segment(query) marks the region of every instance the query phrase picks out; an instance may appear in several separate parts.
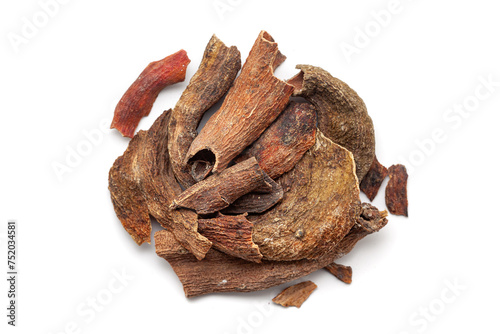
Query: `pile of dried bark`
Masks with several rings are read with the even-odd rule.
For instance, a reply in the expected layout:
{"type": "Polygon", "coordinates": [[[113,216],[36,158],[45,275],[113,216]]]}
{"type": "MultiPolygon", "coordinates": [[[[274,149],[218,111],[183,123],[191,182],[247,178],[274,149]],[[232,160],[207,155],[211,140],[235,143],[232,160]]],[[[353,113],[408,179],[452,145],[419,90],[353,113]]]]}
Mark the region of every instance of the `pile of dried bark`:
{"type": "MultiPolygon", "coordinates": [[[[168,261],[180,279],[187,297],[215,292],[260,290],[296,279],[322,268],[327,269],[346,283],[351,282],[351,268],[333,263],[352,249],[359,240],[385,226],[387,213],[359,200],[360,187],[372,201],[387,173],[391,177],[386,192],[387,206],[392,213],[407,215],[406,172],[401,164],[387,169],[376,160],[373,123],[361,98],[346,84],[319,67],[298,64],[299,73],[288,81],[279,80],[273,72],[285,59],[271,36],[263,30],[259,35],[242,68],[239,52],[235,46],[227,47],[214,35],[209,42],[200,65],[174,108],[163,113],[147,131],[134,132],[141,117],[148,114],[159,91],[166,86],[183,80],[189,59],[183,50],[158,62],[151,63],[128,90],[116,108],[112,126],[132,139],[125,153],[117,158],[109,173],[109,189],[116,214],[127,231],[138,244],[151,241],[151,214],[165,229],[154,234],[156,253],[168,261]],[[197,128],[204,113],[225,95],[223,103],[198,134],[197,128]],[[303,97],[307,102],[290,101],[293,96],[303,97]]],[[[275,300],[283,304],[299,306],[316,286],[308,283],[285,291],[275,300]]]]}

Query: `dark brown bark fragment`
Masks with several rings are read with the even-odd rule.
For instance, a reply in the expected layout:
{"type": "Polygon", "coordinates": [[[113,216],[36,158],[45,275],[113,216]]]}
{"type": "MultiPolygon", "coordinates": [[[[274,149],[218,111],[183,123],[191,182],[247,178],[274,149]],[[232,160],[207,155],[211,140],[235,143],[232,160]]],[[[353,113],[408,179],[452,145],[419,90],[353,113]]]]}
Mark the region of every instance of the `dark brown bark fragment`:
{"type": "Polygon", "coordinates": [[[293,169],[277,180],[282,187],[284,191],[283,199],[271,210],[257,216],[249,216],[249,220],[254,222],[253,240],[258,246],[265,259],[279,261],[285,261],[318,258],[331,251],[349,231],[354,224],[359,206],[359,189],[355,171],[355,164],[352,154],[344,148],[334,143],[317,130],[315,145],[309,149],[293,169]]]}
{"type": "Polygon", "coordinates": [[[136,128],[142,117],[149,115],[154,102],[161,90],[170,85],[184,81],[187,66],[190,62],[185,50],[181,50],[161,60],[150,63],[143,71],[125,93],[115,108],[114,117],[110,128],[115,128],[124,136],[132,138],[136,128]]]}
{"type": "Polygon", "coordinates": [[[173,200],[170,208],[175,209],[181,207],[193,209],[199,214],[210,214],[221,210],[227,207],[237,199],[242,196],[261,186],[265,186],[271,189],[271,185],[266,182],[266,175],[259,166],[255,158],[253,157],[224,170],[219,174],[212,175],[206,179],[197,183],[183,192],[173,200]]]}
{"type": "Polygon", "coordinates": [[[203,261],[198,261],[185,249],[178,243],[173,235],[166,230],[155,233],[155,245],[157,255],[168,261],[177,275],[183,286],[187,298],[215,292],[229,292],[233,291],[244,292],[261,290],[297,279],[307,275],[330,264],[339,258],[350,252],[357,242],[369,234],[377,231],[387,223],[385,217],[369,204],[363,204],[363,218],[360,216],[356,218],[357,223],[335,249],[322,257],[315,260],[275,261],[268,261],[264,260],[260,263],[254,263],[222,253],[214,249],[210,249],[203,261]]]}
{"type": "Polygon", "coordinates": [[[262,31],[253,46],[239,76],[229,91],[220,109],[212,116],[192,143],[187,155],[186,161],[193,165],[192,171],[194,180],[201,180],[211,169],[215,173],[219,173],[226,168],[231,161],[249,145],[257,139],[285,108],[293,91],[292,86],[274,76],[273,69],[284,60],[284,56],[279,53],[277,44],[267,32],[262,31]]]}
{"type": "Polygon", "coordinates": [[[271,186],[271,190],[263,189],[256,189],[262,191],[254,191],[239,198],[228,207],[221,212],[228,214],[257,213],[261,213],[271,208],[283,198],[284,193],[282,187],[268,176],[266,175],[265,181],[271,186]]]}
{"type": "Polygon", "coordinates": [[[284,110],[272,125],[249,147],[235,160],[242,161],[254,156],[257,160],[260,166],[270,177],[274,179],[291,170],[307,151],[314,145],[316,132],[316,112],[313,106],[308,103],[303,103],[291,102],[288,107],[284,110]]]}
{"type": "Polygon", "coordinates": [[[181,191],[180,187],[175,180],[168,158],[166,146],[168,144],[167,135],[170,111],[165,111],[155,122],[148,131],[140,131],[131,141],[123,156],[117,159],[110,171],[109,178],[109,187],[115,210],[120,221],[138,244],[149,242],[151,229],[149,214],[155,217],[160,224],[171,231],[180,244],[194,254],[198,259],[202,259],[211,246],[211,242],[197,232],[197,214],[185,209],[173,211],[168,209],[168,205],[181,191]]]}
{"type": "Polygon", "coordinates": [[[312,293],[317,287],[317,285],[311,281],[306,281],[294,285],[289,287],[285,289],[275,297],[272,301],[277,304],[287,307],[293,306],[299,308],[312,293]]]}
{"type": "Polygon", "coordinates": [[[198,224],[198,231],[212,242],[214,248],[229,255],[253,262],[261,262],[262,256],[257,245],[252,242],[252,235],[253,223],[247,220],[245,215],[231,216],[219,215],[219,217],[211,219],[199,219],[198,224]]]}
{"type": "Polygon", "coordinates": [[[396,215],[403,215],[408,217],[408,208],[407,189],[407,185],[408,175],[405,166],[399,164],[391,166],[388,170],[389,178],[390,178],[386,188],[386,192],[385,197],[386,205],[390,213],[396,215]]]}
{"type": "Polygon", "coordinates": [[[321,68],[309,65],[299,65],[296,67],[302,71],[287,82],[295,87],[294,95],[303,97],[315,106],[318,114],[318,127],[329,139],[353,153],[356,164],[356,171],[359,183],[368,171],[375,156],[375,140],[373,124],[363,101],[356,92],[343,82],[321,68]]]}
{"type": "Polygon", "coordinates": [[[235,46],[228,47],[213,34],[206,48],[201,63],[197,71],[193,76],[173,110],[169,127],[169,141],[168,150],[174,173],[180,184],[185,188],[192,186],[195,182],[191,175],[191,171],[185,163],[185,158],[191,144],[197,134],[197,128],[204,113],[218,101],[229,89],[241,67],[241,60],[240,53],[235,46]]]}
{"type": "Polygon", "coordinates": [[[324,268],[327,270],[337,278],[343,282],[347,284],[351,284],[352,282],[352,268],[349,266],[345,266],[340,264],[334,263],[332,263],[324,268]]]}
{"type": "Polygon", "coordinates": [[[370,168],[360,184],[360,190],[364,192],[371,202],[375,198],[378,192],[380,187],[388,173],[388,169],[381,164],[379,162],[376,156],[375,157],[370,168]]]}

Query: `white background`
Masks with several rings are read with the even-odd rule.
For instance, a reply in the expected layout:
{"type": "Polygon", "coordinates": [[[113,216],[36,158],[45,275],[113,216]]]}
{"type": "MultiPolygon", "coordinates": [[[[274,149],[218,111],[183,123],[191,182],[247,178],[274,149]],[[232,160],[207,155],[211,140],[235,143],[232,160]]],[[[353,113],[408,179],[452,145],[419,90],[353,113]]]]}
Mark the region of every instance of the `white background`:
{"type": "MultiPolygon", "coordinates": [[[[228,333],[328,332],[343,333],[499,333],[498,318],[500,296],[498,262],[499,249],[498,179],[498,133],[500,98],[500,54],[498,9],[491,0],[459,1],[401,0],[397,11],[381,26],[372,15],[390,7],[390,0],[365,1],[252,1],[248,0],[194,1],[66,1],[44,23],[41,4],[34,0],[0,2],[1,39],[0,86],[1,132],[0,191],[1,261],[0,308],[1,332],[16,333],[126,333],[179,332],[228,333]],[[213,32],[228,45],[237,45],[245,59],[257,35],[263,28],[273,36],[288,59],[275,74],[284,79],[296,74],[295,64],[306,63],[321,66],[353,87],[365,101],[375,125],[378,159],[387,166],[400,162],[413,165],[409,181],[409,219],[391,216],[385,229],[359,243],[355,250],[339,262],[354,267],[353,283],[347,286],[323,270],[298,281],[312,279],[319,287],[300,309],[279,307],[269,302],[283,287],[247,294],[218,294],[187,300],[179,282],[167,262],[156,256],[152,245],[137,246],[122,227],[114,213],[107,188],[107,174],[113,162],[125,149],[129,141],[114,130],[104,133],[102,141],[92,145],[91,152],[59,179],[53,168],[54,163],[64,164],[70,150],[75,150],[87,140],[83,132],[100,131],[101,122],[109,124],[117,101],[147,64],[185,48],[191,60],[185,82],[167,88],[160,94],[149,116],[141,121],[138,129],[147,129],[162,111],[173,106],[196,69],[213,32]],[[6,326],[6,222],[10,219],[18,220],[19,247],[18,328],[6,326]],[[22,35],[26,20],[41,26],[16,48],[9,39],[22,35]],[[358,51],[347,58],[340,46],[350,44],[358,51]],[[88,303],[96,296],[104,303],[94,312],[88,303]],[[115,274],[124,271],[129,278],[124,284],[114,280],[115,274]],[[471,111],[461,116],[452,110],[465,104],[471,111]],[[489,92],[480,78],[498,83],[489,92]],[[441,142],[430,142],[434,132],[441,132],[441,142]],[[359,31],[369,29],[369,38],[363,41],[359,31]],[[447,287],[451,284],[460,285],[455,293],[447,287]],[[425,143],[424,152],[417,143],[425,143]]],[[[383,190],[374,202],[381,209],[385,208],[383,190]]]]}

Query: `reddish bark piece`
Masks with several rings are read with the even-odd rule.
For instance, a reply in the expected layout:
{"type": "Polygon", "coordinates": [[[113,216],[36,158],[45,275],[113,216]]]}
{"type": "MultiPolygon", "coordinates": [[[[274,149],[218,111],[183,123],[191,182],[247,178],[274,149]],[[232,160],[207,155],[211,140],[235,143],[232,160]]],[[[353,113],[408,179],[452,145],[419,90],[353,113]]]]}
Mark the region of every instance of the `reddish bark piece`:
{"type": "Polygon", "coordinates": [[[256,189],[259,190],[264,190],[260,192],[254,191],[239,198],[228,207],[221,211],[226,214],[258,213],[261,213],[271,208],[283,198],[284,193],[282,187],[268,176],[266,174],[266,183],[271,184],[271,190],[263,189],[256,189]]]}
{"type": "Polygon", "coordinates": [[[184,162],[188,150],[197,133],[197,128],[204,113],[218,101],[229,89],[241,67],[241,60],[240,53],[235,46],[228,47],[213,34],[206,48],[201,63],[197,71],[193,76],[173,110],[169,127],[169,141],[168,150],[174,173],[180,184],[185,188],[192,186],[195,182],[191,175],[191,170],[184,162]]]}
{"type": "Polygon", "coordinates": [[[317,287],[317,285],[311,281],[306,281],[294,285],[289,287],[285,289],[275,297],[272,301],[277,304],[287,307],[293,306],[299,308],[312,293],[317,287]]]}
{"type": "Polygon", "coordinates": [[[192,174],[194,179],[199,181],[205,177],[211,169],[215,173],[219,173],[226,168],[231,161],[249,145],[257,139],[285,108],[293,91],[292,86],[274,76],[274,69],[286,58],[279,52],[277,44],[267,32],[262,31],[253,46],[239,76],[229,91],[220,109],[212,116],[192,143],[187,154],[186,161],[192,164],[192,174]]]}
{"type": "Polygon", "coordinates": [[[260,215],[249,216],[249,220],[254,221],[253,239],[266,260],[284,261],[319,258],[334,249],[354,224],[359,206],[359,189],[355,171],[355,164],[352,154],[344,148],[334,143],[317,130],[315,145],[309,149],[292,170],[282,175],[278,180],[284,191],[283,200],[272,209],[260,215]]]}
{"type": "Polygon", "coordinates": [[[371,201],[375,198],[383,181],[388,173],[388,169],[378,162],[376,155],[370,168],[360,184],[360,190],[364,192],[371,201]]]}
{"type": "Polygon", "coordinates": [[[273,179],[292,169],[305,153],[308,150],[314,145],[316,132],[316,112],[313,106],[308,103],[303,103],[291,102],[288,107],[284,110],[272,125],[249,147],[235,160],[242,161],[252,156],[256,158],[261,168],[273,179]]]}
{"type": "Polygon", "coordinates": [[[109,188],[115,211],[122,224],[139,245],[150,240],[151,226],[149,215],[154,216],[161,225],[171,231],[183,247],[193,253],[198,259],[202,259],[211,246],[211,242],[197,232],[197,214],[185,209],[173,211],[168,209],[168,205],[182,190],[175,180],[168,158],[168,154],[166,149],[168,125],[170,111],[165,111],[155,122],[148,131],[139,131],[130,142],[128,147],[124,154],[115,161],[109,173],[109,188]]]}
{"type": "Polygon", "coordinates": [[[227,207],[237,199],[242,196],[261,186],[266,186],[271,188],[271,185],[266,182],[266,175],[259,166],[255,158],[253,157],[224,170],[222,173],[212,175],[208,178],[202,181],[197,183],[183,192],[173,200],[170,209],[176,209],[180,207],[193,209],[199,214],[207,214],[219,211],[227,207]]]}
{"type": "Polygon", "coordinates": [[[184,81],[187,66],[190,62],[185,50],[181,50],[161,60],[150,63],[143,71],[131,86],[127,90],[115,108],[114,117],[110,128],[115,128],[124,136],[132,138],[141,118],[149,115],[154,102],[161,90],[170,85],[184,81]]]}
{"type": "Polygon", "coordinates": [[[385,197],[386,205],[390,213],[396,215],[403,215],[408,217],[408,208],[407,189],[407,185],[408,175],[405,166],[400,164],[389,167],[388,172],[390,178],[386,188],[386,195],[385,197]]]}
{"type": "Polygon", "coordinates": [[[244,292],[260,290],[291,281],[309,274],[328,265],[349,252],[357,242],[369,234],[377,231],[384,226],[387,222],[374,207],[368,204],[363,204],[362,214],[364,218],[356,217],[357,223],[335,249],[322,257],[315,260],[275,261],[263,261],[259,263],[254,263],[222,253],[212,248],[208,252],[202,262],[198,260],[178,243],[172,233],[166,230],[160,231],[155,233],[156,254],[169,262],[182,284],[187,298],[217,292],[244,292]]]}
{"type": "Polygon", "coordinates": [[[198,219],[198,231],[213,243],[213,247],[229,255],[253,262],[261,262],[262,256],[257,245],[252,242],[252,235],[253,223],[247,220],[245,215],[231,216],[219,215],[219,217],[211,219],[198,219]]]}
{"type": "Polygon", "coordinates": [[[335,143],[349,150],[355,157],[358,182],[360,182],[368,171],[373,161],[375,154],[375,138],[373,124],[363,101],[355,91],[342,81],[334,77],[322,68],[309,65],[296,65],[301,71],[287,82],[295,87],[294,95],[303,97],[314,105],[318,113],[318,127],[324,134],[335,143]]]}
{"type": "Polygon", "coordinates": [[[352,268],[349,266],[345,266],[340,264],[334,263],[332,263],[324,268],[327,270],[336,277],[343,282],[347,284],[351,284],[352,282],[352,268]]]}

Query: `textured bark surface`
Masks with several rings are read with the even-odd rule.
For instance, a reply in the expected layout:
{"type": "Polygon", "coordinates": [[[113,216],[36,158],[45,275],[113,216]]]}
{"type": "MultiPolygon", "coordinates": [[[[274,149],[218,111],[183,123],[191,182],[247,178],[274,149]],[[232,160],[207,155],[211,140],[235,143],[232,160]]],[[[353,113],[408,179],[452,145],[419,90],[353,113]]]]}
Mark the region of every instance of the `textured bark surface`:
{"type": "Polygon", "coordinates": [[[315,106],[318,114],[318,127],[329,139],[353,153],[356,164],[356,173],[360,182],[369,170],[375,156],[375,140],[373,124],[363,101],[353,89],[321,68],[309,65],[299,65],[296,67],[302,71],[287,82],[295,87],[294,95],[303,97],[315,106]]]}
{"type": "Polygon", "coordinates": [[[112,121],[111,128],[115,128],[124,136],[132,138],[136,128],[142,117],[149,115],[154,102],[161,90],[170,85],[184,81],[187,66],[190,62],[185,50],[181,50],[161,60],[149,64],[125,93],[115,108],[114,117],[112,121]]]}
{"type": "Polygon", "coordinates": [[[206,48],[201,63],[197,71],[193,76],[173,110],[169,127],[169,141],[168,150],[174,173],[180,184],[185,188],[192,186],[195,182],[191,175],[191,171],[185,163],[185,158],[191,144],[197,134],[197,128],[204,113],[211,107],[228,91],[241,67],[241,60],[240,53],[235,46],[228,47],[213,34],[206,48]]]}
{"type": "Polygon", "coordinates": [[[239,198],[228,207],[221,212],[228,214],[255,213],[261,213],[271,208],[283,198],[284,193],[282,187],[268,176],[266,174],[266,181],[271,187],[270,191],[261,187],[260,191],[256,191],[246,194],[239,198]]]}
{"type": "Polygon", "coordinates": [[[359,208],[359,192],[358,183],[355,172],[355,164],[351,153],[327,138],[318,129],[315,143],[291,171],[283,175],[277,182],[284,188],[283,200],[271,210],[257,216],[249,216],[249,220],[254,222],[253,240],[258,246],[265,259],[269,260],[284,261],[318,258],[333,250],[354,224],[359,208]]]}
{"type": "Polygon", "coordinates": [[[371,201],[375,198],[378,192],[380,187],[388,173],[388,169],[380,164],[376,156],[375,157],[370,168],[360,184],[360,190],[364,192],[371,201]]]}
{"type": "Polygon", "coordinates": [[[149,214],[155,217],[160,224],[171,231],[179,242],[199,259],[202,259],[211,246],[211,242],[197,232],[197,214],[185,209],[172,211],[168,209],[168,205],[182,190],[175,180],[169,161],[166,147],[168,126],[170,111],[165,111],[155,122],[147,132],[141,131],[133,138],[124,154],[116,160],[109,173],[109,187],[115,211],[122,224],[136,241],[139,245],[150,240],[151,227],[149,218],[149,214]]]}
{"type": "Polygon", "coordinates": [[[285,108],[293,91],[292,86],[274,76],[274,68],[284,60],[284,56],[279,52],[277,44],[267,32],[262,31],[253,46],[239,76],[229,91],[220,109],[212,116],[192,143],[185,160],[192,164],[192,174],[194,179],[198,181],[207,175],[207,171],[213,170],[214,173],[219,173],[226,168],[231,161],[249,145],[257,139],[285,108]]]}
{"type": "Polygon", "coordinates": [[[310,103],[303,103],[291,102],[270,127],[249,147],[243,151],[241,155],[236,158],[236,161],[242,161],[254,156],[257,160],[260,166],[270,177],[274,179],[291,170],[302,157],[315,143],[316,127],[317,118],[315,109],[310,103]]]}
{"type": "Polygon", "coordinates": [[[312,293],[317,287],[317,285],[311,281],[306,281],[294,285],[289,287],[285,289],[275,297],[272,301],[277,304],[287,307],[293,306],[299,308],[312,293]]]}
{"type": "Polygon", "coordinates": [[[217,212],[227,207],[237,199],[246,194],[259,187],[267,187],[270,191],[273,187],[266,181],[270,180],[262,170],[254,157],[253,157],[224,170],[219,174],[215,174],[197,183],[183,192],[173,200],[170,209],[176,209],[181,207],[193,209],[199,214],[208,214],[217,212]]]}
{"type": "Polygon", "coordinates": [[[399,164],[389,167],[388,172],[390,178],[386,188],[385,199],[387,208],[391,214],[408,216],[407,182],[408,176],[405,166],[399,164]]]}
{"type": "Polygon", "coordinates": [[[163,258],[169,262],[182,284],[187,298],[215,292],[245,292],[261,290],[297,279],[307,275],[330,264],[350,251],[357,242],[369,234],[377,231],[387,223],[383,212],[379,213],[374,207],[368,204],[363,204],[362,215],[356,218],[356,223],[338,246],[329,253],[316,260],[276,261],[268,261],[264,260],[260,263],[254,263],[222,253],[212,248],[208,252],[203,260],[199,261],[178,243],[172,233],[166,230],[155,233],[155,246],[157,255],[163,258]]]}
{"type": "Polygon", "coordinates": [[[219,215],[219,217],[211,219],[200,219],[198,222],[198,231],[212,242],[214,248],[229,255],[253,262],[261,262],[262,256],[257,245],[252,242],[252,235],[253,223],[247,220],[245,215],[231,216],[219,215]]]}
{"type": "Polygon", "coordinates": [[[331,264],[325,267],[325,269],[335,276],[337,278],[343,282],[347,284],[351,284],[352,282],[352,269],[350,266],[346,266],[339,264],[335,263],[331,263],[331,264]]]}

